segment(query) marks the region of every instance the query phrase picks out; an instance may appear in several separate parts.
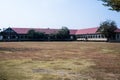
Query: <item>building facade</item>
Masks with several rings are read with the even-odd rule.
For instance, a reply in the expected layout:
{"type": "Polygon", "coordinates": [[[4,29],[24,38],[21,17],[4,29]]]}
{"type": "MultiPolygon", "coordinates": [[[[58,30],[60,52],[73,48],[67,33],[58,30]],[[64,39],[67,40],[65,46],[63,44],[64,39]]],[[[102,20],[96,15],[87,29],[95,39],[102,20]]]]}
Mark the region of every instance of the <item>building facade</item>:
{"type": "Polygon", "coordinates": [[[89,28],[87,29],[83,29],[77,30],[76,34],[77,40],[82,40],[95,41],[106,41],[107,40],[103,34],[102,36],[102,34],[97,32],[98,28],[89,28]]]}

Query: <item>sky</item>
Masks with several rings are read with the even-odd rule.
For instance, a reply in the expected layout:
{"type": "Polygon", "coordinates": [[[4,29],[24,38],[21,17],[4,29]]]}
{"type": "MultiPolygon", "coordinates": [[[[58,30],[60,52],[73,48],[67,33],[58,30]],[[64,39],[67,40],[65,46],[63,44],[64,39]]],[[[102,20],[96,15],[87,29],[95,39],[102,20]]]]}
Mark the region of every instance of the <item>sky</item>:
{"type": "Polygon", "coordinates": [[[97,0],[0,0],[0,28],[14,27],[23,28],[60,28],[63,26],[65,26],[69,28],[70,29],[81,29],[86,28],[97,27],[99,26],[101,22],[108,20],[112,20],[116,22],[117,25],[120,29],[120,12],[119,12],[108,10],[108,7],[103,6],[101,1],[97,0]]]}

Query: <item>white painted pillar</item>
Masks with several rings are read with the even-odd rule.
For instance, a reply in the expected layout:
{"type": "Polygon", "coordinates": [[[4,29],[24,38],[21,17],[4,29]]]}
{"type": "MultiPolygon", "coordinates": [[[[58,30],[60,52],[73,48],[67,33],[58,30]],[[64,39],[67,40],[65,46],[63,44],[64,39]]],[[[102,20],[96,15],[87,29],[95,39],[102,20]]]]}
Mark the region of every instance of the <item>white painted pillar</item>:
{"type": "Polygon", "coordinates": [[[102,34],[100,34],[100,38],[102,38],[102,34]]]}
{"type": "Polygon", "coordinates": [[[94,38],[96,38],[96,35],[94,35],[94,38]]]}
{"type": "Polygon", "coordinates": [[[92,35],[92,38],[94,38],[94,35],[92,35]]]}

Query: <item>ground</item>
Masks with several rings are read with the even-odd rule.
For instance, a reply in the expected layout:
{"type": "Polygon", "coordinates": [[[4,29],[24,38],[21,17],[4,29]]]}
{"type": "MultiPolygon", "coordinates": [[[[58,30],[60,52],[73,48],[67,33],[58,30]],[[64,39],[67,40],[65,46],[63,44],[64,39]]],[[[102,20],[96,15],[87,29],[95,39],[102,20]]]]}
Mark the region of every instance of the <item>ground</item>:
{"type": "Polygon", "coordinates": [[[120,43],[116,43],[96,42],[0,42],[0,80],[120,80],[120,43]]]}

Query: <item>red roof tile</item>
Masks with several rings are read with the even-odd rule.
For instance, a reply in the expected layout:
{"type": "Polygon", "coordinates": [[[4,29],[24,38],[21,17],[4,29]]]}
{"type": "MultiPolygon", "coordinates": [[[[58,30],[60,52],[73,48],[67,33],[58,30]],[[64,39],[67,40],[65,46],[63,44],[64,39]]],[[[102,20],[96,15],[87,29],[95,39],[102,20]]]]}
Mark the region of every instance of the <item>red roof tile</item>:
{"type": "MultiPolygon", "coordinates": [[[[16,33],[21,34],[27,34],[29,30],[33,29],[37,32],[45,32],[45,34],[57,33],[59,30],[60,29],[52,29],[46,28],[48,29],[38,28],[12,28],[16,33]]],[[[70,34],[75,34],[77,30],[70,30],[70,34]]]]}
{"type": "Polygon", "coordinates": [[[115,30],[115,32],[119,32],[120,34],[120,29],[116,29],[118,30],[115,30]]]}
{"type": "Polygon", "coordinates": [[[16,33],[21,34],[25,34],[31,29],[27,28],[12,28],[12,31],[13,29],[16,33]]]}
{"type": "Polygon", "coordinates": [[[77,30],[76,34],[92,34],[96,33],[96,32],[98,29],[98,27],[94,28],[83,29],[77,30]]]}
{"type": "Polygon", "coordinates": [[[71,28],[70,33],[70,34],[74,34],[75,35],[77,31],[78,30],[72,30],[71,28]]]}
{"type": "MultiPolygon", "coordinates": [[[[56,33],[60,30],[58,29],[53,29],[45,28],[47,29],[41,28],[12,28],[16,33],[21,34],[27,34],[29,30],[33,29],[38,32],[45,32],[47,34],[56,33]]],[[[95,34],[98,29],[98,27],[94,28],[90,28],[77,30],[71,29],[70,30],[70,34],[95,34]]],[[[120,29],[116,29],[118,30],[115,30],[115,32],[120,32],[120,29]]]]}

